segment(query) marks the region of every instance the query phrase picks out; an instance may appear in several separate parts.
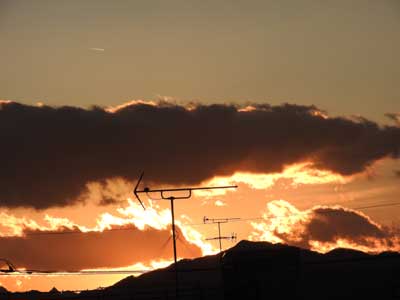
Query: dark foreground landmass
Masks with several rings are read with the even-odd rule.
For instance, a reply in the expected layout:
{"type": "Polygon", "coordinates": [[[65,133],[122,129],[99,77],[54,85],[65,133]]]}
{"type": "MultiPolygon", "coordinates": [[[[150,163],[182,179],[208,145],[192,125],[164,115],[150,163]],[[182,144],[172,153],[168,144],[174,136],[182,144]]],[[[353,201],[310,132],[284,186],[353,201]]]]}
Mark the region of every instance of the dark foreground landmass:
{"type": "Polygon", "coordinates": [[[108,300],[175,299],[178,292],[178,299],[315,299],[400,299],[400,253],[386,252],[375,255],[347,249],[336,249],[325,254],[280,244],[272,244],[265,242],[257,242],[241,241],[234,247],[217,255],[203,257],[191,260],[182,260],[178,262],[178,291],[175,284],[175,265],[144,274],[138,277],[130,276],[105,289],[88,291],[78,293],[70,292],[60,292],[55,289],[46,293],[34,291],[22,293],[9,293],[0,290],[0,299],[11,300],[44,300],[49,299],[108,300]]]}

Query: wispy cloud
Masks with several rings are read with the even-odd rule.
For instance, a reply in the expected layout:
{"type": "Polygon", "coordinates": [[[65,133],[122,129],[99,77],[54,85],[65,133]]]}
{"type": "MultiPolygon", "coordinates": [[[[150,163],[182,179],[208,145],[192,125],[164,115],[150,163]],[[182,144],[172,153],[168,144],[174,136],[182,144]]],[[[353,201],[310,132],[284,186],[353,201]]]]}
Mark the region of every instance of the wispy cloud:
{"type": "Polygon", "coordinates": [[[387,113],[384,115],[393,121],[399,126],[400,126],[400,113],[387,113]]]}
{"type": "Polygon", "coordinates": [[[98,52],[103,52],[106,50],[104,48],[100,48],[92,47],[94,48],[90,48],[90,50],[98,52]]]}
{"type": "Polygon", "coordinates": [[[228,205],[224,202],[220,200],[216,200],[214,204],[216,205],[214,206],[221,207],[226,206],[228,205]]]}

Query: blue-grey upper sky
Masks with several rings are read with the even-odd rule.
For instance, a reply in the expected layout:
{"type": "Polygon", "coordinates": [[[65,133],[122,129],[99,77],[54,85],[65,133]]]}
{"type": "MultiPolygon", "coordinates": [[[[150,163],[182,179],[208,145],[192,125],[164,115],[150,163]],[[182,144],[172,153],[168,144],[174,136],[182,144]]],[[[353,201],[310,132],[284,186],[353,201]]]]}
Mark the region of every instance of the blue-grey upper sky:
{"type": "Polygon", "coordinates": [[[118,104],[131,99],[156,99],[159,95],[173,97],[182,101],[198,100],[204,102],[255,102],[314,104],[332,114],[358,114],[380,121],[384,120],[383,113],[400,111],[400,0],[291,0],[212,0],[133,0],[129,1],[89,0],[0,0],[0,98],[29,103],[43,102],[47,104],[88,106],[94,104],[105,106],[118,104]]]}

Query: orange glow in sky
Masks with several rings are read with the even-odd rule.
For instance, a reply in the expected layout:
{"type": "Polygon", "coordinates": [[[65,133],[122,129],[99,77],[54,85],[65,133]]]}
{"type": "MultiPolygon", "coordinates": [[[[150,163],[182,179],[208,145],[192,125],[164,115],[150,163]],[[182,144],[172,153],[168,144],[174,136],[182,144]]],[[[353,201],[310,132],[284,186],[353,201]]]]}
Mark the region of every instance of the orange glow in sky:
{"type": "MultiPolygon", "coordinates": [[[[345,177],[323,170],[314,169],[310,162],[288,166],[281,173],[263,174],[236,173],[229,177],[214,177],[206,185],[221,185],[240,184],[239,189],[225,193],[196,193],[193,198],[187,201],[177,202],[177,225],[181,231],[184,239],[194,244],[201,249],[202,256],[217,253],[218,245],[205,239],[216,235],[216,230],[212,225],[199,226],[204,215],[212,217],[257,217],[261,219],[225,224],[223,228],[224,233],[238,232],[238,240],[244,239],[280,243],[288,240],[292,243],[301,243],[306,224],[314,217],[313,209],[320,203],[314,201],[310,209],[298,209],[293,201],[293,195],[303,194],[312,187],[322,187],[321,191],[315,192],[315,196],[321,197],[329,195],[331,200],[335,194],[341,195],[347,186],[356,185],[362,178],[358,176],[345,177]],[[291,202],[271,199],[271,195],[277,193],[291,202]],[[268,195],[268,200],[264,199],[268,195]]],[[[89,190],[84,196],[87,202],[79,210],[63,208],[45,210],[43,213],[34,213],[28,210],[22,210],[14,214],[9,211],[0,212],[0,237],[24,236],[24,230],[42,231],[73,230],[84,232],[103,232],[121,226],[133,225],[141,231],[151,228],[158,230],[170,230],[170,211],[168,202],[145,199],[146,211],[132,198],[131,191],[134,184],[117,178],[107,181],[105,186],[94,183],[88,184],[89,190]],[[114,205],[101,207],[92,206],[104,197],[118,200],[114,205]]],[[[112,275],[81,276],[76,279],[73,275],[33,276],[20,276],[0,277],[0,283],[10,290],[26,290],[31,289],[48,290],[55,286],[60,289],[73,289],[92,288],[109,285],[127,276],[122,274],[112,275]]],[[[367,237],[364,245],[345,238],[339,237],[333,241],[309,240],[308,248],[321,252],[327,252],[336,247],[348,247],[365,251],[397,250],[398,241],[392,238],[394,247],[390,247],[379,238],[367,237]]],[[[146,270],[165,266],[171,263],[171,259],[159,259],[155,257],[151,261],[135,263],[115,268],[100,268],[91,270],[122,270],[137,269],[146,270]]],[[[379,196],[374,187],[369,190],[362,190],[362,198],[370,195],[379,196]]],[[[366,215],[360,214],[363,218],[378,228],[382,228],[379,224],[374,222],[366,215]]],[[[352,200],[360,192],[349,191],[352,200]]],[[[226,242],[224,248],[234,245],[226,242]]],[[[391,189],[379,189],[380,193],[391,189]]],[[[395,193],[398,188],[391,188],[395,193]]]]}
{"type": "MultiPolygon", "coordinates": [[[[205,183],[206,185],[215,186],[231,185],[243,183],[254,189],[266,190],[270,188],[279,181],[285,181],[287,185],[294,186],[317,184],[315,185],[333,183],[344,184],[352,180],[351,176],[346,177],[326,170],[321,170],[314,168],[312,162],[303,162],[305,163],[294,164],[286,167],[281,173],[263,174],[259,174],[240,172],[235,172],[232,176],[224,177],[215,177],[205,183]]],[[[212,190],[208,191],[194,191],[201,196],[214,196],[226,194],[228,190],[212,190]]]]}

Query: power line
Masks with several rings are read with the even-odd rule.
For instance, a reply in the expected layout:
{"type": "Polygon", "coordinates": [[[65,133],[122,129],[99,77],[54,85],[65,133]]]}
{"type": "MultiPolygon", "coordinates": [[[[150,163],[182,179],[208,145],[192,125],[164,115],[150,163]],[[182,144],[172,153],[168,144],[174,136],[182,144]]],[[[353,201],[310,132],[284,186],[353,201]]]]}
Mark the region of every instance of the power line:
{"type": "MultiPolygon", "coordinates": [[[[44,235],[54,235],[73,234],[81,234],[100,233],[112,231],[130,230],[134,230],[137,228],[131,227],[133,228],[127,227],[123,227],[125,228],[111,228],[107,229],[107,228],[101,231],[99,230],[77,231],[78,230],[70,231],[46,231],[48,230],[43,231],[35,232],[37,231],[23,233],[27,236],[44,235]]],[[[128,224],[129,227],[133,224],[128,224]]]]}
{"type": "Polygon", "coordinates": [[[367,209],[374,208],[385,207],[396,206],[400,205],[400,202],[393,202],[395,203],[381,204],[374,205],[359,207],[353,209],[367,209]]]}
{"type": "Polygon", "coordinates": [[[154,270],[155,269],[149,270],[104,270],[82,271],[68,271],[46,270],[20,270],[16,269],[12,272],[4,272],[0,271],[0,276],[51,276],[84,275],[106,275],[129,274],[143,274],[154,270]]]}
{"type": "MultiPolygon", "coordinates": [[[[102,231],[94,231],[96,230],[90,231],[50,231],[32,232],[28,232],[24,233],[25,236],[46,235],[54,235],[71,234],[100,233],[112,231],[131,230],[135,230],[135,228],[123,227],[125,228],[114,228],[106,229],[102,231]]],[[[399,206],[400,202],[392,202],[394,203],[380,204],[366,206],[352,207],[348,207],[348,209],[356,210],[360,210],[377,208],[386,207],[399,206]]],[[[247,217],[245,218],[239,218],[235,220],[229,222],[243,222],[259,220],[264,220],[264,217],[247,217]]],[[[203,223],[182,223],[181,226],[195,226],[214,225],[211,223],[207,223],[201,222],[203,223]]],[[[289,216],[276,216],[274,217],[270,217],[270,219],[274,219],[285,218],[289,216]]],[[[304,213],[293,213],[290,215],[300,215],[304,213]]]]}
{"type": "MultiPolygon", "coordinates": [[[[260,220],[271,219],[275,219],[286,218],[291,216],[302,215],[304,214],[304,212],[300,212],[298,213],[291,213],[290,215],[280,216],[275,216],[266,218],[262,217],[254,217],[240,218],[237,220],[233,220],[230,222],[242,222],[260,220]]],[[[344,207],[343,205],[343,208],[347,209],[356,210],[360,210],[367,209],[384,207],[399,206],[400,202],[392,202],[394,203],[383,204],[379,204],[367,206],[351,207],[344,207]]],[[[206,223],[202,222],[204,223],[193,223],[183,224],[181,225],[193,226],[197,226],[211,224],[213,223],[206,223]]]]}
{"type": "MultiPolygon", "coordinates": [[[[0,272],[0,277],[5,276],[32,276],[36,275],[39,276],[74,275],[99,275],[122,274],[130,274],[134,273],[138,274],[142,274],[158,270],[162,270],[165,272],[175,272],[174,268],[167,269],[169,267],[165,268],[148,270],[104,270],[82,271],[70,271],[72,272],[65,271],[43,270],[31,270],[23,271],[16,270],[12,273],[4,273],[0,272]]],[[[382,256],[380,255],[367,255],[362,257],[341,258],[337,258],[322,260],[310,260],[310,261],[299,258],[301,264],[306,265],[325,264],[348,263],[369,260],[385,260],[393,258],[387,255],[382,256]]],[[[212,267],[206,267],[184,268],[179,268],[179,272],[197,272],[220,271],[222,267],[218,266],[212,267]]],[[[279,252],[279,249],[275,250],[279,252]]]]}
{"type": "MultiPolygon", "coordinates": [[[[82,271],[67,271],[45,270],[19,270],[17,269],[12,272],[0,272],[0,276],[14,276],[12,277],[21,276],[64,276],[71,275],[75,276],[98,275],[104,275],[127,274],[142,274],[161,269],[136,270],[104,270],[82,271]]],[[[199,267],[195,268],[179,268],[179,272],[204,272],[208,271],[219,270],[219,268],[215,267],[199,267]]],[[[164,269],[164,271],[169,272],[175,272],[174,268],[170,269],[164,269]]]]}

